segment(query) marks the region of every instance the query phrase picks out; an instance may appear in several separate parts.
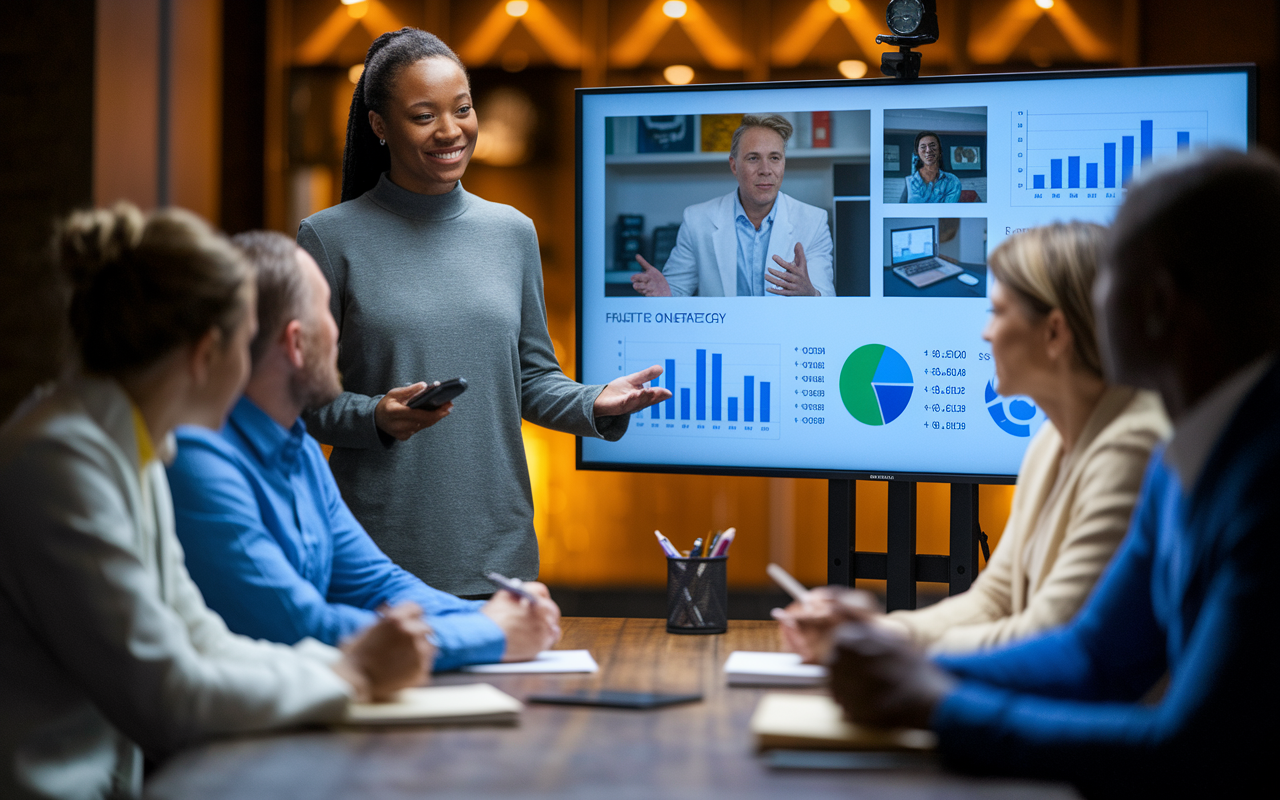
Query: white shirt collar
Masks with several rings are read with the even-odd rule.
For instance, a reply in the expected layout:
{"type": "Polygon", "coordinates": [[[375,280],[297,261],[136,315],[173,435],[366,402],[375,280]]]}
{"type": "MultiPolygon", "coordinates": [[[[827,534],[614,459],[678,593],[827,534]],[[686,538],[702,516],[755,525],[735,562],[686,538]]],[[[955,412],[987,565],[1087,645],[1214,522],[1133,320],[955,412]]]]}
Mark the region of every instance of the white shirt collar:
{"type": "Polygon", "coordinates": [[[1268,354],[1239,370],[1195,404],[1174,427],[1172,439],[1165,453],[1165,458],[1178,474],[1184,488],[1188,493],[1195,486],[1213,449],[1249,392],[1260,380],[1275,360],[1275,355],[1268,354]]]}
{"type": "MultiPolygon", "coordinates": [[[[739,192],[736,189],[733,193],[734,201],[735,222],[739,217],[745,220],[755,228],[754,224],[750,221],[740,200],[739,192]]],[[[776,215],[778,205],[779,205],[778,199],[781,195],[780,191],[767,215],[765,215],[757,232],[763,232],[766,221],[771,226],[776,215]]]]}

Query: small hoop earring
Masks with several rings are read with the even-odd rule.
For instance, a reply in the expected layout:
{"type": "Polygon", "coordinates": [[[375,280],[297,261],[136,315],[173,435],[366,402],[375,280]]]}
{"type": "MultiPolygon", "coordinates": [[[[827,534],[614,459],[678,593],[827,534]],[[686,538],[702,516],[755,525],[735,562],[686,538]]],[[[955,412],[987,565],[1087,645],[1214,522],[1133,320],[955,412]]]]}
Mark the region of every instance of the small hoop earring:
{"type": "Polygon", "coordinates": [[[384,139],[380,139],[380,145],[385,146],[386,142],[386,140],[384,139]]]}

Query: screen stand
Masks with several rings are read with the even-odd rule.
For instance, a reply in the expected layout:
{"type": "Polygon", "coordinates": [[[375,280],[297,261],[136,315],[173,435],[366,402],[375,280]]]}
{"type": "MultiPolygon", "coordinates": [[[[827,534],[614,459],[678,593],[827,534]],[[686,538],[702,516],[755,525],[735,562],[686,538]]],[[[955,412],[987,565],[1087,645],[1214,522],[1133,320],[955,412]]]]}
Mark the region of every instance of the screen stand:
{"type": "Polygon", "coordinates": [[[885,580],[887,611],[916,608],[916,581],[947,583],[950,596],[967,590],[977,573],[979,539],[984,537],[978,525],[978,485],[956,483],[950,484],[950,556],[916,554],[916,511],[917,487],[915,482],[895,481],[888,483],[887,553],[857,551],[856,543],[856,480],[830,480],[828,499],[828,584],[854,586],[857,579],[885,580]]]}
{"type": "Polygon", "coordinates": [[[916,608],[916,585],[918,569],[916,564],[917,486],[915,482],[893,481],[888,483],[887,515],[886,592],[886,611],[916,608]]]}

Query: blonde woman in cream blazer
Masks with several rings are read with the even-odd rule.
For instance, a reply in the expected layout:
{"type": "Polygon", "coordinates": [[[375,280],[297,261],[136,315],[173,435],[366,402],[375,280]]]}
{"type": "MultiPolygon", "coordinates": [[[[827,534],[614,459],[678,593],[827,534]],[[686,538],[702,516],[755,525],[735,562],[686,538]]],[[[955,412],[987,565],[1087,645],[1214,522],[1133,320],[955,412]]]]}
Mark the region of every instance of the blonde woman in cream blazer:
{"type": "Polygon", "coordinates": [[[990,344],[1000,392],[1006,395],[1028,395],[1049,418],[1032,440],[1022,462],[1008,523],[988,564],[968,591],[923,609],[876,615],[865,597],[854,591],[829,588],[814,591],[808,600],[778,612],[784,644],[813,661],[824,659],[835,626],[845,619],[873,619],[936,652],[969,652],[1024,638],[1068,622],[1081,607],[1125,535],[1152,450],[1171,430],[1157,395],[1103,382],[1090,295],[1106,230],[1092,223],[1073,222],[1032,229],[1006,239],[989,257],[991,315],[983,336],[990,344]]]}
{"type": "Polygon", "coordinates": [[[72,380],[11,426],[2,439],[5,456],[0,461],[0,502],[6,510],[0,537],[0,699],[0,751],[8,762],[0,772],[0,796],[133,796],[139,789],[142,750],[164,754],[205,736],[340,719],[353,689],[329,666],[341,653],[313,640],[292,648],[234,636],[204,602],[184,567],[161,457],[171,449],[173,440],[140,447],[130,399],[114,380],[82,378],[72,380]]]}
{"type": "Polygon", "coordinates": [[[146,215],[125,203],[109,211],[76,212],[62,225],[56,243],[57,263],[73,284],[69,315],[83,371],[22,411],[0,431],[0,764],[0,798],[126,798],[141,794],[142,752],[158,757],[209,736],[341,719],[351,699],[377,699],[424,679],[431,654],[418,608],[399,607],[338,650],[311,640],[290,648],[234,635],[206,605],[186,570],[162,460],[173,455],[173,430],[179,423],[219,427],[248,377],[248,345],[255,327],[253,270],[236,248],[190,213],[169,209],[146,215]]]}
{"type": "Polygon", "coordinates": [[[1033,439],[1023,459],[1008,522],[988,564],[968,591],[925,608],[888,614],[885,621],[897,625],[918,642],[938,652],[968,652],[1019,639],[1068,622],[1084,602],[1126,532],[1152,448],[1171,432],[1160,399],[1153,393],[1121,386],[1106,389],[1070,452],[1064,455],[1062,438],[1052,423],[1046,423],[1033,439]]]}

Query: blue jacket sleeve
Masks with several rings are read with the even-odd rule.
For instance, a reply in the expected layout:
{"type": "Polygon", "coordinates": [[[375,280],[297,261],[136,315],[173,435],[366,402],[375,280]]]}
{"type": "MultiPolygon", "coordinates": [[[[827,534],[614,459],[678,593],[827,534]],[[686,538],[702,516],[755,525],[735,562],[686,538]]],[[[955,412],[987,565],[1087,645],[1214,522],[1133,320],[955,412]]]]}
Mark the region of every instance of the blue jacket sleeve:
{"type": "MultiPolygon", "coordinates": [[[[1168,540],[1167,530],[1156,540],[1156,515],[1148,513],[1137,531],[1143,545],[1128,547],[1080,618],[1060,635],[994,655],[988,664],[1012,670],[1020,660],[1026,670],[1063,671],[1052,659],[1064,655],[1087,674],[1078,681],[1075,700],[1023,694],[1033,680],[1005,681],[1006,686],[970,679],[940,705],[933,720],[943,753],[952,765],[970,770],[1070,780],[1090,793],[1140,789],[1143,793],[1187,789],[1192,776],[1239,776],[1262,768],[1261,738],[1246,721],[1269,719],[1276,711],[1276,684],[1265,674],[1273,646],[1269,631],[1276,609],[1275,590],[1268,591],[1260,572],[1276,558],[1276,531],[1280,515],[1250,519],[1246,509],[1236,510],[1233,524],[1251,527],[1255,533],[1233,538],[1237,543],[1205,580],[1201,604],[1188,628],[1190,634],[1172,668],[1168,690],[1158,706],[1133,703],[1133,692],[1150,678],[1160,662],[1161,637],[1149,629],[1153,571],[1165,569],[1180,559],[1151,559],[1156,543],[1168,540]],[[1118,670],[1099,666],[1103,661],[1117,661],[1118,670]]],[[[960,674],[978,675],[978,661],[956,663],[960,674]]],[[[1175,615],[1188,614],[1184,593],[1174,607],[1160,612],[1175,615]]]]}
{"type": "Polygon", "coordinates": [[[231,630],[251,637],[291,644],[309,636],[332,645],[376,620],[373,611],[329,601],[314,586],[297,572],[263,521],[263,512],[252,482],[235,462],[238,457],[223,443],[184,436],[178,455],[168,472],[174,502],[177,533],[184,549],[187,568],[210,607],[222,616],[231,630]]]}
{"type": "Polygon", "coordinates": [[[1017,763],[1011,751],[1028,749],[1034,742],[1047,746],[1055,736],[1068,735],[1097,735],[1100,724],[1129,707],[1120,703],[1133,700],[1158,677],[1163,660],[1158,631],[1154,631],[1148,595],[1149,549],[1131,533],[1112,568],[1103,578],[1098,592],[1073,623],[1038,638],[975,655],[937,658],[939,664],[964,681],[937,709],[933,721],[943,750],[957,762],[970,768],[1000,771],[1017,763]],[[1150,668],[1137,670],[1143,679],[1125,681],[1111,660],[1140,652],[1150,668]],[[1107,628],[1106,622],[1119,622],[1123,629],[1107,628]],[[1133,612],[1115,617],[1115,610],[1133,612]],[[1124,624],[1140,618],[1139,624],[1124,624]]]}
{"type": "Polygon", "coordinates": [[[1149,475],[1126,537],[1094,593],[1073,622],[1035,638],[971,655],[937,657],[936,662],[957,676],[989,686],[1047,697],[1081,700],[1131,700],[1141,696],[1159,676],[1165,665],[1164,641],[1151,604],[1150,577],[1154,553],[1153,535],[1159,499],[1153,494],[1149,475]]]}
{"type": "Polygon", "coordinates": [[[394,563],[378,548],[343,501],[331,474],[325,470],[323,484],[334,543],[333,569],[329,590],[329,601],[373,610],[384,604],[395,604],[410,601],[420,606],[435,635],[438,651],[434,667],[435,671],[445,671],[470,664],[500,662],[505,650],[505,637],[498,625],[480,611],[483,602],[462,600],[451,594],[432,588],[394,563]]]}

